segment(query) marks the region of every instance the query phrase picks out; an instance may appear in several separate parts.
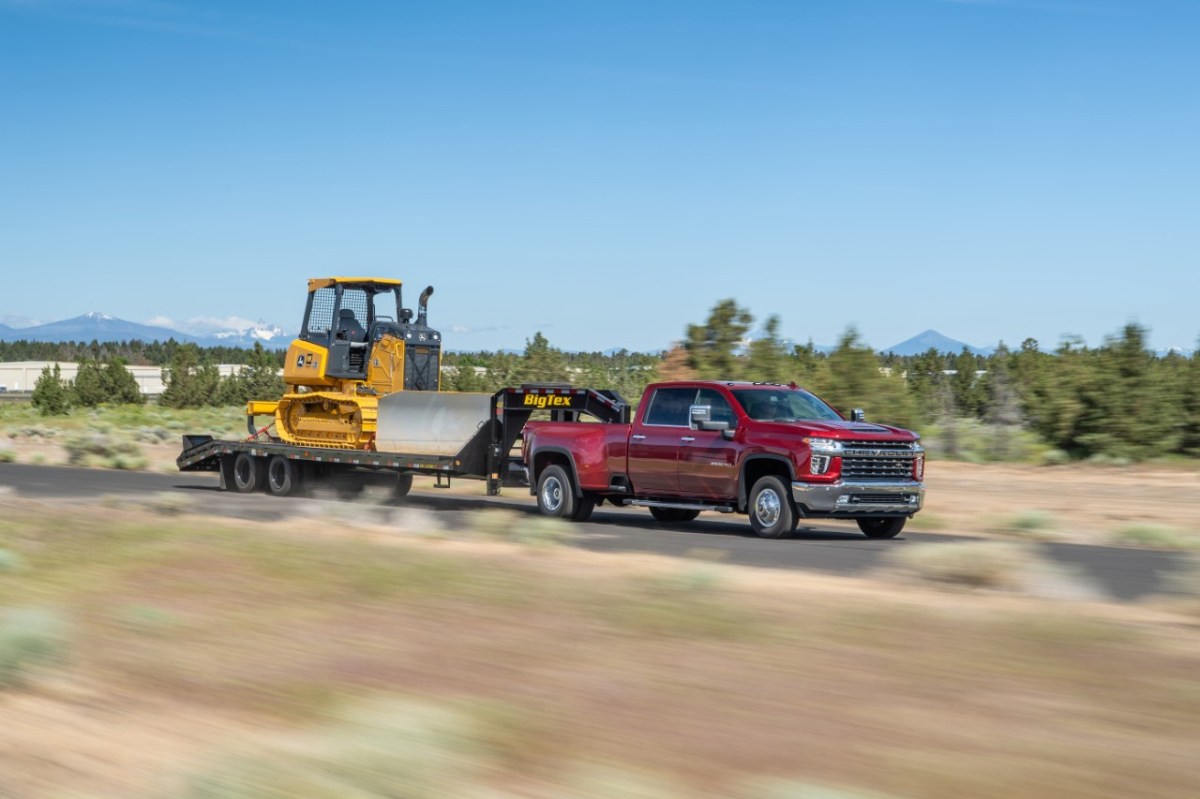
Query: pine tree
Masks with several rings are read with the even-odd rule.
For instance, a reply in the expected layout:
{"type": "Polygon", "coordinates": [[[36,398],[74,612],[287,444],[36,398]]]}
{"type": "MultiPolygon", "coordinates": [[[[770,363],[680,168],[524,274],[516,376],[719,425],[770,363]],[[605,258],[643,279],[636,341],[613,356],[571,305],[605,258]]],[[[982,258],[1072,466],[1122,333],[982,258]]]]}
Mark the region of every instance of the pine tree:
{"type": "Polygon", "coordinates": [[[212,404],[216,401],[220,380],[218,370],[214,365],[202,362],[201,350],[194,344],[190,343],[176,347],[170,366],[162,372],[165,388],[159,403],[167,407],[182,408],[199,407],[212,404]]]}
{"type": "Polygon", "coordinates": [[[563,352],[551,347],[547,338],[538,330],[533,338],[526,341],[526,347],[518,371],[518,375],[520,383],[563,383],[570,382],[566,358],[563,352]]]}
{"type": "Polygon", "coordinates": [[[910,427],[915,426],[916,414],[902,377],[894,375],[887,375],[881,370],[879,358],[873,350],[860,344],[857,330],[851,326],[843,335],[836,350],[829,357],[829,383],[823,397],[846,415],[854,407],[862,407],[870,418],[884,423],[910,427]]]}
{"type": "Polygon", "coordinates": [[[45,367],[35,384],[31,399],[32,404],[43,416],[64,415],[69,412],[71,403],[71,392],[61,376],[61,367],[56,363],[51,371],[50,366],[45,367]]]}
{"type": "Polygon", "coordinates": [[[71,387],[73,404],[83,407],[95,407],[110,401],[101,365],[95,360],[87,359],[79,363],[77,373],[71,387]]]}
{"type": "Polygon", "coordinates": [[[744,373],[744,364],[737,354],[737,350],[753,322],[753,318],[747,310],[738,307],[734,299],[727,299],[717,302],[704,325],[687,325],[685,347],[689,356],[689,367],[695,370],[698,377],[706,379],[741,379],[744,373]]]}
{"type": "Polygon", "coordinates": [[[787,348],[779,337],[780,318],[773,315],[766,320],[762,334],[749,345],[746,362],[745,375],[751,380],[763,382],[788,383],[795,377],[791,370],[792,362],[787,348]]]}
{"type": "Polygon", "coordinates": [[[126,367],[126,362],[123,357],[115,356],[104,365],[102,376],[102,383],[109,403],[139,405],[145,403],[145,397],[132,373],[126,367]]]}

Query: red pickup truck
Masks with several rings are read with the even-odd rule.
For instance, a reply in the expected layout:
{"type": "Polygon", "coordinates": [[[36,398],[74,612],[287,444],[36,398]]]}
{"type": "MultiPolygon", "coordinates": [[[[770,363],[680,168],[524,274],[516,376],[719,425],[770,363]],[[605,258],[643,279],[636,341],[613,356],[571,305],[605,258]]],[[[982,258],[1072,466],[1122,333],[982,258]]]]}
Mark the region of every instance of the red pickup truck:
{"type": "Polygon", "coordinates": [[[715,381],[675,381],[648,385],[631,424],[595,423],[572,421],[530,421],[524,426],[523,461],[541,513],[582,522],[599,503],[646,506],[660,523],[691,522],[702,510],[748,514],[753,532],[768,539],[791,536],[800,518],[854,518],[863,534],[872,538],[894,538],[924,503],[924,450],[917,434],[904,429],[865,422],[861,411],[855,410],[849,420],[815,395],[794,385],[715,381]]]}

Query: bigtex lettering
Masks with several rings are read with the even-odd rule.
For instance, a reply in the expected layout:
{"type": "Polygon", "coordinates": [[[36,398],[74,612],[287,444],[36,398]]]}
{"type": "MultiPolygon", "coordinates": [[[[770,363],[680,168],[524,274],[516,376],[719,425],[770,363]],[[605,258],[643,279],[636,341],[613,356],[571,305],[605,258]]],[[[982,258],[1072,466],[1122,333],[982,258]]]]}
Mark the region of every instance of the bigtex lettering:
{"type": "Polygon", "coordinates": [[[550,407],[569,407],[571,404],[571,396],[545,395],[539,395],[527,394],[524,398],[524,405],[537,407],[538,409],[550,407]]]}

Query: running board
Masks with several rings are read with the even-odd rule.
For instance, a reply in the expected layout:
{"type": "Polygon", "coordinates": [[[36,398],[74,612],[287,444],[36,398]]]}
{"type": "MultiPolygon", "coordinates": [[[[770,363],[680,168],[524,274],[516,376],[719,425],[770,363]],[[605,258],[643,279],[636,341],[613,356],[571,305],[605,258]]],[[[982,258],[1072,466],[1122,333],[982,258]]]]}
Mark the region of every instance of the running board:
{"type": "Polygon", "coordinates": [[[624,504],[636,506],[668,508],[672,509],[706,511],[714,511],[724,513],[734,513],[736,509],[731,505],[713,505],[696,503],[672,502],[649,500],[631,500],[624,504]]]}

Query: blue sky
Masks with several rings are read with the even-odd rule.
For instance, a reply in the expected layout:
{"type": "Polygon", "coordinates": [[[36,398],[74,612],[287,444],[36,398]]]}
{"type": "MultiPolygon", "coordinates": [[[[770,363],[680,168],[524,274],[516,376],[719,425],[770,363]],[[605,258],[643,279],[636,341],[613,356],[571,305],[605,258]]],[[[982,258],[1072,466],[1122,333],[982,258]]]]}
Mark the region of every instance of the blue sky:
{"type": "Polygon", "coordinates": [[[687,0],[499,2],[177,2],[153,0],[0,0],[0,315],[52,321],[96,310],[139,322],[243,318],[298,328],[308,276],[374,274],[404,279],[412,298],[428,282],[436,286],[430,316],[454,349],[520,348],[539,329],[559,348],[656,350],[679,338],[721,298],[733,297],[760,320],[777,313],[785,337],[827,345],[853,324],[869,344],[884,348],[928,328],[979,346],[1037,338],[1047,350],[1069,334],[1096,345],[1131,320],[1148,326],[1153,347],[1194,346],[1200,330],[1200,3],[1190,0],[687,0]]]}

